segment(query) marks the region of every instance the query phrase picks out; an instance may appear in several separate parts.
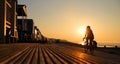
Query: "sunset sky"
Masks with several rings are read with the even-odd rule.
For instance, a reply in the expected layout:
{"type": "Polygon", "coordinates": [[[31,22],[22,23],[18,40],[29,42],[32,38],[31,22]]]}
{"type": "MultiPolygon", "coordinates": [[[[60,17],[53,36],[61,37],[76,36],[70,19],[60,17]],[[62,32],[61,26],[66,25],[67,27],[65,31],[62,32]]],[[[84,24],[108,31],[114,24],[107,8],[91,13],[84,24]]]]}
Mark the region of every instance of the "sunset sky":
{"type": "Polygon", "coordinates": [[[38,27],[44,36],[51,38],[57,38],[66,40],[79,43],[80,42],[81,42],[83,37],[84,37],[82,33],[81,35],[81,29],[85,29],[87,25],[90,25],[93,31],[95,38],[96,41],[100,43],[101,42],[119,43],[120,41],[120,0],[18,0],[19,3],[26,4],[27,8],[28,18],[30,18],[34,20],[34,24],[38,27]]]}

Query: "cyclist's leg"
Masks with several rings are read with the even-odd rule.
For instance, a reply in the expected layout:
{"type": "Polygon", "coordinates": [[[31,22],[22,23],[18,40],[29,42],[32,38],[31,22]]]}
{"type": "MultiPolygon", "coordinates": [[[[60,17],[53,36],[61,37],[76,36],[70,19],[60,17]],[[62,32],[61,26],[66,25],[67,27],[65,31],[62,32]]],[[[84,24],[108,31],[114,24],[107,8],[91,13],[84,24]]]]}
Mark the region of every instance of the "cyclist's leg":
{"type": "Polygon", "coordinates": [[[86,39],[86,51],[88,51],[89,47],[88,43],[88,39],[86,39]]]}
{"type": "Polygon", "coordinates": [[[84,51],[86,51],[86,41],[83,43],[85,43],[84,47],[84,51]]]}
{"type": "Polygon", "coordinates": [[[93,44],[93,39],[90,39],[90,52],[93,53],[94,53],[93,44]]]}

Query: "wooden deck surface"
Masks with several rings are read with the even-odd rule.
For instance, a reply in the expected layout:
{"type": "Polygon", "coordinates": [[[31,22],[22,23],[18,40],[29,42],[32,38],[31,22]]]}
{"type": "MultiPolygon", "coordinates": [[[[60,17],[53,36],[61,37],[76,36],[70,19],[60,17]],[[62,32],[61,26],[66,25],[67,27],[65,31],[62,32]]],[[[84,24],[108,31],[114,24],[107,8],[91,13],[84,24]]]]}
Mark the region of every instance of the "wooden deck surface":
{"type": "Polygon", "coordinates": [[[67,45],[51,44],[46,44],[30,43],[19,43],[17,44],[0,44],[0,64],[110,64],[108,63],[113,64],[119,64],[119,61],[114,61],[113,59],[113,61],[109,59],[106,59],[102,57],[96,56],[98,54],[100,54],[102,53],[96,52],[94,53],[98,53],[96,55],[91,55],[88,53],[83,53],[83,49],[79,47],[71,46],[67,45]]]}

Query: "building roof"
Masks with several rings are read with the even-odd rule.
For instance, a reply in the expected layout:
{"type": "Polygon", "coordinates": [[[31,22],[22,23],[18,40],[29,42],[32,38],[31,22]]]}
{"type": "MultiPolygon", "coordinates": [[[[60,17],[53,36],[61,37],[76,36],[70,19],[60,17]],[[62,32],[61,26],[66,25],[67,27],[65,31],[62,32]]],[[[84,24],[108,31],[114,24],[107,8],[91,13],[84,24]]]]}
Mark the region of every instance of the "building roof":
{"type": "Polygon", "coordinates": [[[17,12],[18,16],[27,16],[27,12],[26,5],[18,5],[17,12]]]}

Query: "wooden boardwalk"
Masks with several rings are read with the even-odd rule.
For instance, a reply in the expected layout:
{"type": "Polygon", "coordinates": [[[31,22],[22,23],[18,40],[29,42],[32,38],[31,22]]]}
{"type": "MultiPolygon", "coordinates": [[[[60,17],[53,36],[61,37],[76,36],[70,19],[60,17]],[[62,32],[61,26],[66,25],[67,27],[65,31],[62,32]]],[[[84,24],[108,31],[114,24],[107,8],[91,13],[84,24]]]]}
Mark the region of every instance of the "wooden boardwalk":
{"type": "MultiPolygon", "coordinates": [[[[35,43],[37,44],[33,43],[35,44],[31,43],[20,43],[16,44],[1,44],[0,47],[0,64],[101,64],[101,63],[103,64],[108,63],[106,64],[111,63],[113,63],[108,60],[101,60],[101,58],[97,58],[88,54],[83,53],[81,48],[76,47],[72,46],[61,45],[55,44],[41,44],[35,43]]],[[[117,64],[116,62],[115,64],[117,64]]]]}

